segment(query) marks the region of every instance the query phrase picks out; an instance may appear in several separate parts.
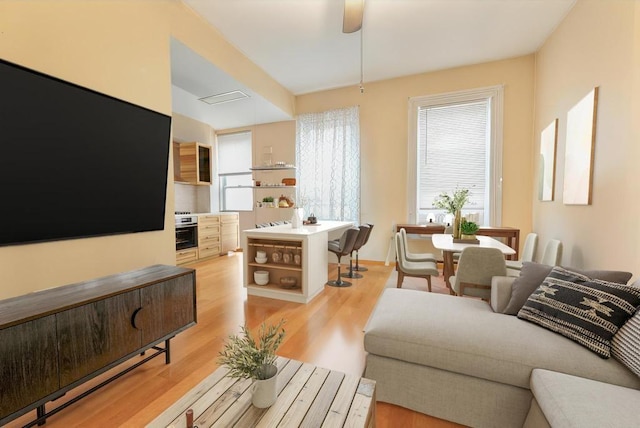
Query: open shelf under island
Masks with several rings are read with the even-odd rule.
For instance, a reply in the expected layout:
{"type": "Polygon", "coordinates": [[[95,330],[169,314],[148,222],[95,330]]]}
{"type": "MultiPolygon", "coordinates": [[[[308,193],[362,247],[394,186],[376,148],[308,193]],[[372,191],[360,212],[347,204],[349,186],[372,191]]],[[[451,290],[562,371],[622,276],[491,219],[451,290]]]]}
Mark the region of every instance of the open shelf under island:
{"type": "Polygon", "coordinates": [[[330,221],[321,221],[316,225],[306,225],[297,229],[292,228],[291,224],[246,230],[242,231],[242,245],[245,256],[244,269],[244,284],[249,295],[266,297],[302,303],[307,303],[323,290],[328,278],[328,255],[327,246],[328,240],[340,237],[344,230],[354,225],[350,222],[330,221]],[[265,285],[259,285],[254,282],[254,272],[263,270],[269,272],[269,283],[265,285]],[[296,288],[285,288],[280,283],[281,277],[292,277],[296,279],[296,288]],[[267,256],[267,263],[256,263],[256,251],[264,251],[267,256]],[[273,253],[280,253],[279,261],[274,261],[273,253]]]}

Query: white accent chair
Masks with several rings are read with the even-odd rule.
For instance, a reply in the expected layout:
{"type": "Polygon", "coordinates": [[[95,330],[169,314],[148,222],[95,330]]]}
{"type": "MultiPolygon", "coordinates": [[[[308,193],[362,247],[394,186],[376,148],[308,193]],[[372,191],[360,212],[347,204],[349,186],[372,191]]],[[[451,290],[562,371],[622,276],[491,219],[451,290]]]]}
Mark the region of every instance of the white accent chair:
{"type": "Polygon", "coordinates": [[[563,250],[562,242],[558,240],[552,239],[546,244],[540,263],[545,264],[551,266],[559,266],[562,256],[562,248],[563,250]]]}
{"type": "Polygon", "coordinates": [[[529,233],[526,238],[525,241],[521,258],[517,261],[513,260],[506,260],[507,274],[510,276],[519,276],[520,271],[522,267],[523,262],[533,262],[537,247],[538,239],[538,235],[535,233],[529,233]]]}

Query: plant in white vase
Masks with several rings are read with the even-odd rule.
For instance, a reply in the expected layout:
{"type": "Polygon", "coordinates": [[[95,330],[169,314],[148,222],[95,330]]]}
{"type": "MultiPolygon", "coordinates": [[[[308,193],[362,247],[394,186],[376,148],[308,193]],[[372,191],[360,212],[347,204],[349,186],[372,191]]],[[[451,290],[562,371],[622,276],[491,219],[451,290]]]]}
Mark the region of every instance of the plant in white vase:
{"type": "Polygon", "coordinates": [[[283,327],[286,321],[282,319],[278,324],[269,326],[263,322],[259,328],[257,341],[246,326],[242,326],[240,335],[231,335],[227,340],[224,348],[219,354],[218,362],[230,368],[228,376],[236,378],[249,378],[255,380],[253,388],[252,403],[257,407],[263,408],[271,406],[275,401],[277,397],[276,382],[277,368],[275,364],[276,357],[275,353],[285,337],[285,331],[283,327]]]}

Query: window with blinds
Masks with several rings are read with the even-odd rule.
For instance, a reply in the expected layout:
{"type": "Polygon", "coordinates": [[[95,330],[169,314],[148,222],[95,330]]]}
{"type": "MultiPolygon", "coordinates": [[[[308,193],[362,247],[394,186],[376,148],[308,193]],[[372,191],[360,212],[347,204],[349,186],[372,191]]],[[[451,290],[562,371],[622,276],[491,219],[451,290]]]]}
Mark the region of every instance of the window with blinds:
{"type": "Polygon", "coordinates": [[[502,85],[465,91],[410,98],[409,103],[410,115],[408,156],[409,222],[422,224],[432,222],[445,224],[451,221],[451,217],[444,210],[433,207],[434,199],[442,192],[452,193],[457,187],[470,189],[470,200],[462,211],[463,216],[484,226],[497,226],[501,225],[502,119],[503,91],[502,85]]]}
{"type": "Polygon", "coordinates": [[[432,206],[434,199],[442,192],[450,193],[457,188],[470,188],[470,200],[466,207],[469,214],[482,224],[484,218],[489,136],[488,118],[489,114],[489,102],[486,100],[441,106],[420,107],[418,113],[418,151],[419,155],[418,182],[419,221],[439,220],[445,212],[432,206]]]}
{"type": "Polygon", "coordinates": [[[217,135],[218,163],[218,173],[220,180],[220,205],[222,211],[251,211],[253,207],[253,185],[251,169],[252,153],[252,135],[250,131],[230,134],[217,135]]]}

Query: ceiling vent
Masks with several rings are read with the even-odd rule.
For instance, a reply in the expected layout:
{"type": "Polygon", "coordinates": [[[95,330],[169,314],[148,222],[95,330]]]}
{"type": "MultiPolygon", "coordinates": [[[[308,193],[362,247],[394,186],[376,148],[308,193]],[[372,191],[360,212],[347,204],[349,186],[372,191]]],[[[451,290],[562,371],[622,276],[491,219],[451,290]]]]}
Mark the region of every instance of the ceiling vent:
{"type": "Polygon", "coordinates": [[[218,104],[235,101],[247,98],[250,96],[241,91],[237,90],[236,91],[232,91],[224,93],[209,96],[201,98],[199,100],[208,104],[213,105],[218,104]]]}

